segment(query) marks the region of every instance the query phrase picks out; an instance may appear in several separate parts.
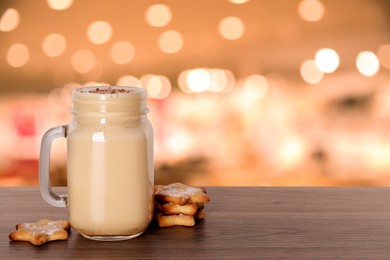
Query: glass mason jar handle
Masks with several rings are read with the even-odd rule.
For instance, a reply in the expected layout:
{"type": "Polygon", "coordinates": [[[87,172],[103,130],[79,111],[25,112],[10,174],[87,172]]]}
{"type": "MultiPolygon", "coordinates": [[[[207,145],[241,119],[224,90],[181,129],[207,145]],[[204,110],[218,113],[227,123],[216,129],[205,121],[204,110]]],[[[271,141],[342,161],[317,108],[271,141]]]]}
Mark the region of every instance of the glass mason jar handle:
{"type": "Polygon", "coordinates": [[[59,195],[52,191],[50,180],[50,157],[51,145],[54,139],[61,137],[66,137],[67,133],[67,125],[63,125],[65,126],[60,126],[54,127],[48,130],[44,135],[42,139],[40,151],[39,168],[39,179],[40,189],[43,199],[48,203],[54,206],[59,207],[66,207],[67,201],[67,195],[59,195]]]}

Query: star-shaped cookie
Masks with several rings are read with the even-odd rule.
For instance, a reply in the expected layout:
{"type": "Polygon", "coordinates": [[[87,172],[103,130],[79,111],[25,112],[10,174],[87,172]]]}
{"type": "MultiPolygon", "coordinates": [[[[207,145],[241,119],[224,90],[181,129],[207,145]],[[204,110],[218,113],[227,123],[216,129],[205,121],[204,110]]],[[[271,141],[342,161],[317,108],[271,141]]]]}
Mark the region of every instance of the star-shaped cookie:
{"type": "Polygon", "coordinates": [[[179,205],[183,205],[187,203],[202,203],[209,202],[210,200],[206,193],[204,188],[188,186],[184,184],[180,183],[174,183],[167,185],[154,185],[154,199],[160,202],[166,203],[170,202],[175,203],[179,205]]]}
{"type": "Polygon", "coordinates": [[[28,241],[35,245],[42,245],[47,242],[55,240],[66,240],[68,237],[68,231],[71,227],[68,221],[62,220],[55,221],[48,219],[42,219],[37,222],[17,224],[16,227],[16,231],[11,232],[9,236],[10,240],[15,241],[28,241]]]}

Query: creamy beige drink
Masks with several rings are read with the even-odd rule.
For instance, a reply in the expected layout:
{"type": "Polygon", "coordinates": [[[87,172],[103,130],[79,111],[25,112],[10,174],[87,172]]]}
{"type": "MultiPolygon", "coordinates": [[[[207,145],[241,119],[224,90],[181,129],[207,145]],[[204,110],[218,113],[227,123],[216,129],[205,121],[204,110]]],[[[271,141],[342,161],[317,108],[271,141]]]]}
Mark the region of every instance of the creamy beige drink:
{"type": "Polygon", "coordinates": [[[147,227],[151,221],[153,210],[153,166],[152,143],[152,132],[150,124],[146,117],[146,111],[145,98],[135,90],[126,90],[122,88],[107,89],[85,88],[84,91],[74,92],[74,120],[68,127],[68,197],[69,219],[72,227],[85,236],[92,238],[106,236],[131,236],[141,234],[147,227]]]}

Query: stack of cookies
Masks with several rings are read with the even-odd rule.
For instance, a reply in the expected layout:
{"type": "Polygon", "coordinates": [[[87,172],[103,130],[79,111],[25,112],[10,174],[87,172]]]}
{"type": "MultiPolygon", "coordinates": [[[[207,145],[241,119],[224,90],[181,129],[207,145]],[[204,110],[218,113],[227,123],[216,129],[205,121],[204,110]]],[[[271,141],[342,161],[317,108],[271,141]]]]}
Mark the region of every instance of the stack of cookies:
{"type": "Polygon", "coordinates": [[[197,222],[205,217],[204,203],[211,201],[207,195],[205,188],[193,187],[188,186],[181,183],[175,183],[167,185],[155,185],[154,190],[154,218],[160,227],[166,227],[178,225],[183,226],[194,226],[197,222]]]}

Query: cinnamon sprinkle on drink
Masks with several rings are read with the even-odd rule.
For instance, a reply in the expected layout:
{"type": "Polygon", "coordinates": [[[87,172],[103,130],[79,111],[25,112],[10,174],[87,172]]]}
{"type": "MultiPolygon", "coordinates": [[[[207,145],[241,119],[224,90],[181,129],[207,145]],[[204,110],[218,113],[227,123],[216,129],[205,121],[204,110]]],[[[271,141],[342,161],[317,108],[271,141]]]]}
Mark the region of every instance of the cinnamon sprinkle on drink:
{"type": "Polygon", "coordinates": [[[108,87],[108,88],[101,89],[99,88],[93,89],[88,91],[88,93],[105,94],[113,94],[126,93],[130,93],[135,91],[130,89],[126,89],[120,88],[122,89],[108,87]]]}

